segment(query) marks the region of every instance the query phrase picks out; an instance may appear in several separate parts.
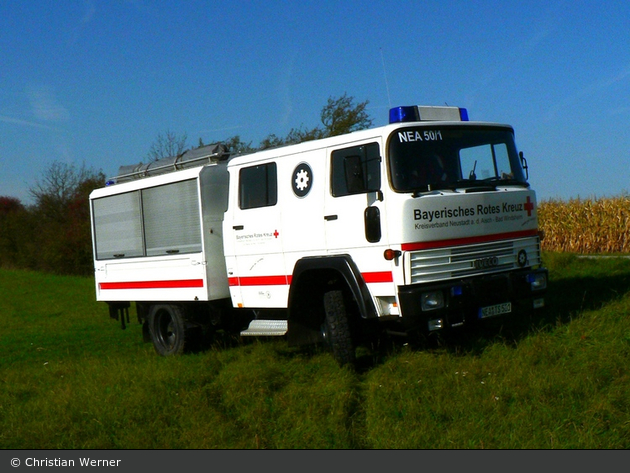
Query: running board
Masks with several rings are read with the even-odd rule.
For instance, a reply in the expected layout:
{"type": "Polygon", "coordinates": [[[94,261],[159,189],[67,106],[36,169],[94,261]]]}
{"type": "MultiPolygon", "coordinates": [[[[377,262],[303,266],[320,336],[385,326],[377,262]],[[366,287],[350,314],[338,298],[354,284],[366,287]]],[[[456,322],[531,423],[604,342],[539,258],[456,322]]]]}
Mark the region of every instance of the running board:
{"type": "Polygon", "coordinates": [[[252,320],[247,330],[241,331],[240,336],[285,336],[288,330],[287,320],[252,320]]]}

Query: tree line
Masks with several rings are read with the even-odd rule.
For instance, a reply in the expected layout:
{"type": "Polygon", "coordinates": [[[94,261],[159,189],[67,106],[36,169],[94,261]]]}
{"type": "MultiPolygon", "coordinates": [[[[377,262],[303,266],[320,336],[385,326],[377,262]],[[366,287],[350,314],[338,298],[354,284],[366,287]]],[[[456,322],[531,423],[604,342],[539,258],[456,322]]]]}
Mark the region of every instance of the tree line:
{"type": "MultiPolygon", "coordinates": [[[[89,195],[94,189],[103,187],[106,177],[102,170],[54,161],[45,170],[29,191],[34,203],[26,206],[19,199],[9,196],[0,196],[0,267],[26,269],[58,274],[90,276],[93,272],[89,195]]],[[[271,133],[256,146],[236,135],[222,141],[230,150],[232,154],[242,154],[270,148],[338,135],[371,127],[372,121],[366,110],[368,101],[356,103],[354,98],[345,94],[336,98],[331,97],[322,109],[320,116],[321,125],[311,128],[292,128],[284,138],[271,133]]],[[[168,132],[158,135],[148,152],[145,159],[149,161],[182,154],[186,149],[187,136],[168,132]]],[[[198,146],[205,146],[200,138],[198,146]]]]}

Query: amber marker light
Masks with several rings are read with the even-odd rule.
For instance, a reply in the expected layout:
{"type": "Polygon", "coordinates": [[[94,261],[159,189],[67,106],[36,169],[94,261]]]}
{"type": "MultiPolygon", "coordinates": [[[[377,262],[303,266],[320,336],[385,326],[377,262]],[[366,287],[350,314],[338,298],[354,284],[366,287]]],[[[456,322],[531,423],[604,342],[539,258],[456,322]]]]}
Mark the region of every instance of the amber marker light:
{"type": "Polygon", "coordinates": [[[384,258],[389,261],[393,260],[398,257],[402,255],[401,251],[397,250],[387,249],[384,252],[384,258]]]}

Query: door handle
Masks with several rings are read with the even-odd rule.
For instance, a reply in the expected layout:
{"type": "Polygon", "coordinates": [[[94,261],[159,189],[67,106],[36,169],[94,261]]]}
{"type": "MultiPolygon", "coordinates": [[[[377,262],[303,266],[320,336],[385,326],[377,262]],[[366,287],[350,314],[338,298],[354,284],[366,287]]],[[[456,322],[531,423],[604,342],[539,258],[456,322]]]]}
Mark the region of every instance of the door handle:
{"type": "Polygon", "coordinates": [[[338,219],[338,215],[327,215],[323,218],[327,221],[337,220],[338,219]]]}
{"type": "Polygon", "coordinates": [[[244,229],[244,225],[236,225],[232,227],[234,228],[232,229],[237,230],[242,230],[244,229]]]}

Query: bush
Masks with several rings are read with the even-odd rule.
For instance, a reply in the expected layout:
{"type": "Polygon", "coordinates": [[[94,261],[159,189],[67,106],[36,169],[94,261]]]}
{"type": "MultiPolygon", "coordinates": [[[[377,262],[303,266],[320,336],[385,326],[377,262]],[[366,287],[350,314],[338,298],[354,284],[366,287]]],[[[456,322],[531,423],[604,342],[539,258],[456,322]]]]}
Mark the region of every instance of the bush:
{"type": "Polygon", "coordinates": [[[35,205],[25,208],[19,200],[11,197],[0,197],[0,266],[7,268],[20,268],[38,270],[57,274],[90,275],[93,271],[89,202],[89,195],[92,190],[101,186],[105,179],[103,172],[54,161],[45,171],[42,177],[30,191],[35,200],[35,205]]]}

